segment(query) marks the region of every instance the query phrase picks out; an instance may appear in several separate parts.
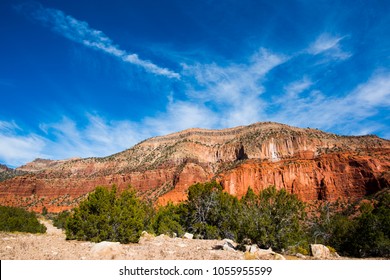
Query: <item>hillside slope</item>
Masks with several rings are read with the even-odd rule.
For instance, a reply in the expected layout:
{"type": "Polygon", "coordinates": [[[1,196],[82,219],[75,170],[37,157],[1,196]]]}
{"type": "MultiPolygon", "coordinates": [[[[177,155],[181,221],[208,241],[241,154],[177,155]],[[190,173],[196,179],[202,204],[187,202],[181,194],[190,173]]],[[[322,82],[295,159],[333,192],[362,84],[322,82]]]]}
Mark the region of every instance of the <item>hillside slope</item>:
{"type": "Polygon", "coordinates": [[[228,193],[240,196],[246,192],[249,186],[258,191],[270,185],[286,189],[303,200],[335,200],[339,198],[357,199],[390,186],[390,141],[373,136],[340,136],[313,129],[303,129],[276,123],[267,122],[220,130],[190,129],[164,136],[151,138],[144,141],[127,150],[107,157],[66,160],[44,165],[40,164],[39,170],[30,170],[29,174],[19,176],[0,182],[0,204],[29,207],[39,212],[44,206],[49,210],[54,212],[72,208],[98,185],[117,185],[120,191],[130,185],[137,189],[141,195],[162,203],[169,201],[177,202],[186,198],[186,191],[191,184],[214,179],[220,182],[228,193]]]}

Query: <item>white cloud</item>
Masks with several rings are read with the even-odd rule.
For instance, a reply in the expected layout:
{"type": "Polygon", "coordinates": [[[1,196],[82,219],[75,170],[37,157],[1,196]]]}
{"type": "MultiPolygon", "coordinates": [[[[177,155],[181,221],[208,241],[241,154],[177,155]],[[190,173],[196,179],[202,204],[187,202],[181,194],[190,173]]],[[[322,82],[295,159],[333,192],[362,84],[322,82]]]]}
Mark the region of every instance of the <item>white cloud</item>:
{"type": "Polygon", "coordinates": [[[364,131],[368,131],[373,132],[373,129],[362,129],[362,122],[366,121],[368,125],[373,128],[379,125],[365,120],[376,114],[379,107],[385,107],[390,105],[390,73],[377,73],[366,82],[357,86],[348,93],[343,96],[327,96],[319,90],[313,89],[310,95],[304,97],[288,98],[282,96],[278,101],[281,106],[276,115],[268,116],[273,120],[298,126],[306,126],[317,127],[323,129],[329,129],[339,127],[344,131],[350,134],[356,133],[360,134],[364,131]]]}
{"type": "Polygon", "coordinates": [[[309,88],[313,85],[313,83],[306,75],[302,80],[296,81],[291,83],[284,87],[285,93],[286,91],[286,97],[284,98],[297,98],[299,95],[301,93],[309,88]]]}
{"type": "MultiPolygon", "coordinates": [[[[347,134],[358,134],[373,133],[377,129],[384,130],[383,126],[373,121],[367,122],[367,118],[375,114],[377,106],[388,106],[390,97],[389,88],[390,73],[378,73],[366,82],[355,87],[350,93],[340,97],[328,97],[316,88],[307,76],[290,84],[285,87],[285,94],[277,102],[280,107],[276,112],[266,113],[263,109],[274,103],[264,98],[264,93],[259,95],[258,91],[263,91],[261,83],[256,83],[248,78],[249,88],[237,86],[242,80],[240,72],[231,69],[245,69],[240,66],[229,66],[229,82],[236,91],[235,102],[226,101],[222,102],[220,96],[213,98],[214,90],[219,89],[218,85],[213,83],[199,93],[207,96],[211,100],[205,103],[203,98],[188,101],[176,100],[171,96],[165,110],[158,114],[145,118],[141,122],[121,121],[109,121],[96,114],[86,114],[86,125],[81,126],[74,120],[64,117],[61,121],[54,123],[44,123],[40,124],[41,134],[24,132],[15,122],[0,121],[0,161],[13,166],[19,166],[38,157],[61,159],[73,157],[105,156],[122,151],[147,138],[195,127],[206,128],[215,128],[230,127],[265,120],[270,120],[302,127],[309,126],[327,130],[339,127],[347,134]],[[310,93],[301,96],[300,92],[311,89],[310,93]],[[208,106],[209,102],[213,102],[213,106],[208,106]],[[369,125],[363,127],[362,122],[369,125]],[[294,98],[287,98],[290,94],[294,98]]],[[[223,68],[214,66],[210,68],[205,66],[208,70],[216,68],[215,75],[208,73],[203,84],[208,85],[214,78],[218,80],[223,76],[223,68]]],[[[256,81],[264,75],[253,75],[256,81]]]]}
{"type": "Polygon", "coordinates": [[[249,124],[258,121],[264,117],[263,112],[265,107],[260,95],[264,93],[264,89],[262,83],[264,78],[272,69],[286,61],[286,57],[274,54],[264,49],[261,49],[251,57],[248,63],[244,64],[232,64],[225,66],[220,66],[215,63],[207,64],[203,64],[197,63],[193,65],[184,65],[183,75],[196,80],[191,82],[197,86],[187,88],[187,93],[194,103],[199,103],[203,102],[210,105],[218,116],[217,127],[230,127],[240,125],[249,124]]]}
{"type": "Polygon", "coordinates": [[[18,166],[32,159],[43,155],[41,152],[45,144],[45,140],[41,137],[35,134],[21,135],[21,130],[19,126],[18,127],[14,121],[10,122],[0,121],[0,162],[3,162],[11,166],[18,166]]]}
{"type": "Polygon", "coordinates": [[[139,130],[137,125],[128,121],[108,121],[99,116],[95,115],[87,114],[87,124],[81,128],[74,120],[64,117],[60,122],[48,124],[41,124],[42,131],[46,134],[45,151],[51,151],[51,154],[56,158],[82,157],[105,156],[119,152],[130,147],[136,143],[144,139],[145,135],[139,130]]]}
{"type": "Polygon", "coordinates": [[[214,125],[216,115],[210,110],[203,106],[185,102],[172,100],[167,107],[166,111],[153,117],[145,118],[140,124],[129,121],[109,121],[95,114],[86,114],[86,125],[81,126],[74,120],[64,117],[59,122],[51,123],[41,123],[39,126],[41,133],[26,133],[14,122],[0,121],[0,162],[15,167],[22,165],[33,160],[38,157],[52,159],[63,159],[75,157],[98,157],[107,156],[130,148],[137,143],[150,137],[166,134],[193,127],[210,127],[214,125]]]}
{"type": "MultiPolygon", "coordinates": [[[[127,63],[139,66],[151,73],[171,78],[181,78],[184,91],[170,95],[168,104],[158,113],[146,117],[139,122],[125,121],[109,121],[96,114],[86,114],[86,125],[80,126],[75,120],[65,117],[60,122],[40,124],[41,134],[26,133],[14,122],[0,121],[0,160],[12,165],[20,165],[37,157],[60,159],[73,157],[105,156],[124,150],[149,137],[166,134],[193,127],[210,128],[230,127],[268,120],[304,127],[308,126],[329,129],[339,126],[348,126],[349,131],[361,133],[372,131],[372,129],[361,129],[359,122],[375,114],[378,107],[390,106],[390,73],[377,73],[365,83],[357,86],[344,96],[327,96],[323,88],[316,88],[316,83],[312,81],[310,74],[306,74],[300,79],[281,87],[283,92],[276,101],[271,97],[279,93],[269,92],[265,82],[270,71],[290,60],[288,56],[273,53],[263,48],[240,63],[212,63],[204,64],[197,62],[184,64],[180,74],[146,60],[140,59],[137,54],[130,54],[116,45],[102,32],[91,28],[86,22],[80,21],[58,10],[35,6],[29,15],[68,39],[113,56],[127,63]],[[279,107],[273,112],[267,109],[272,106],[279,107]]],[[[324,33],[317,38],[309,47],[293,56],[298,58],[302,53],[337,60],[348,59],[352,54],[343,49],[342,43],[345,37],[339,37],[324,33]]],[[[288,65],[292,70],[297,70],[298,65],[288,65]]],[[[305,72],[305,64],[298,71],[305,72]]],[[[372,122],[372,128],[381,127],[372,122]]]]}
{"type": "MultiPolygon", "coordinates": [[[[3,158],[7,163],[12,161],[14,165],[20,165],[32,160],[38,156],[47,155],[48,158],[60,159],[74,157],[105,156],[124,150],[149,137],[170,133],[193,127],[208,128],[219,128],[247,124],[258,121],[263,111],[263,102],[259,97],[263,92],[262,80],[268,72],[283,62],[285,58],[272,54],[265,50],[261,50],[251,58],[247,64],[232,64],[225,67],[214,64],[197,64],[190,66],[184,66],[183,72],[186,76],[187,81],[202,85],[203,89],[199,90],[192,88],[187,88],[187,100],[175,99],[173,93],[169,96],[169,101],[164,109],[159,113],[146,117],[139,123],[124,121],[115,122],[106,120],[96,115],[87,114],[87,124],[81,128],[74,120],[64,117],[61,121],[54,123],[43,123],[39,125],[43,136],[37,138],[34,134],[22,139],[31,145],[39,138],[39,143],[33,148],[31,153],[17,159],[3,158]]],[[[11,123],[3,123],[2,127],[8,127],[11,123]]],[[[15,155],[22,152],[14,151],[15,155]]],[[[13,129],[17,125],[13,123],[13,129]]]]}
{"type": "Polygon", "coordinates": [[[335,37],[330,35],[330,34],[325,33],[323,34],[322,34],[311,44],[307,50],[308,53],[313,55],[324,54],[330,57],[339,59],[344,60],[350,57],[352,54],[343,50],[342,50],[340,42],[346,37],[335,37]]]}
{"type": "Polygon", "coordinates": [[[6,121],[0,121],[0,132],[8,132],[12,133],[15,130],[20,130],[20,128],[16,123],[15,121],[8,122],[6,121]]]}
{"type": "Polygon", "coordinates": [[[353,94],[353,98],[363,106],[390,106],[390,73],[377,73],[367,82],[357,87],[357,88],[353,94]]]}
{"type": "Polygon", "coordinates": [[[141,126],[142,126],[146,134],[153,136],[158,135],[162,135],[190,128],[208,128],[215,127],[218,123],[218,117],[217,113],[211,110],[202,104],[193,102],[181,101],[172,101],[168,105],[165,112],[156,115],[156,116],[145,118],[141,126]]]}
{"type": "Polygon", "coordinates": [[[145,131],[141,129],[139,125],[126,121],[109,122],[96,115],[87,114],[87,125],[80,128],[74,120],[64,117],[61,121],[54,123],[44,123],[40,124],[41,134],[25,132],[14,122],[0,121],[0,162],[15,167],[22,165],[33,160],[38,157],[53,159],[64,159],[74,157],[82,157],[105,156],[122,151],[151,136],[145,131]]]}
{"type": "Polygon", "coordinates": [[[60,10],[54,9],[46,8],[39,4],[23,4],[18,9],[31,10],[27,12],[36,20],[47,26],[57,33],[72,41],[83,44],[83,45],[103,52],[114,56],[120,59],[124,62],[130,63],[141,67],[147,71],[154,74],[176,79],[180,79],[180,74],[166,68],[160,67],[149,61],[140,59],[137,54],[130,54],[116,46],[109,37],[108,37],[101,31],[91,28],[87,22],[81,21],[76,19],[71,16],[66,14],[60,10]]]}

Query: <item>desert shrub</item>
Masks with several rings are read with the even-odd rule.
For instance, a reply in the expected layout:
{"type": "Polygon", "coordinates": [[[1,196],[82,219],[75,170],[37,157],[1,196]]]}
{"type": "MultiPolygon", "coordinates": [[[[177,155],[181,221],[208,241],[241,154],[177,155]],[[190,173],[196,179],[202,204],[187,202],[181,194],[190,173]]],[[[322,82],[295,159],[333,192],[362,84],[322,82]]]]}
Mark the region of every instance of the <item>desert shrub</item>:
{"type": "Polygon", "coordinates": [[[236,214],[239,212],[238,199],[224,192],[221,185],[213,181],[214,182],[199,183],[191,186],[188,191],[188,199],[185,203],[186,215],[184,218],[185,228],[195,234],[195,236],[199,238],[210,239],[229,238],[234,239],[237,234],[237,229],[236,214]]]}
{"type": "Polygon", "coordinates": [[[390,193],[384,193],[371,206],[364,205],[360,215],[355,218],[354,221],[355,225],[354,230],[349,233],[347,241],[342,248],[347,254],[359,257],[390,257],[390,193]]]}
{"type": "Polygon", "coordinates": [[[194,233],[196,238],[213,239],[217,239],[226,238],[233,239],[239,242],[248,239],[262,247],[271,247],[277,250],[285,249],[291,246],[306,246],[307,244],[302,226],[305,215],[304,204],[293,195],[289,194],[284,190],[278,190],[274,187],[267,188],[257,195],[250,188],[245,196],[240,200],[233,196],[223,191],[222,186],[215,182],[209,182],[205,183],[199,183],[191,186],[188,191],[188,200],[183,204],[186,210],[185,215],[181,220],[185,222],[183,226],[187,231],[194,233]]]}
{"type": "Polygon", "coordinates": [[[354,205],[351,207],[342,207],[337,203],[328,203],[322,206],[319,210],[319,215],[311,220],[311,232],[314,242],[322,243],[333,248],[338,252],[344,255],[359,257],[390,257],[390,193],[384,193],[374,200],[363,202],[358,206],[354,205]]]}
{"type": "Polygon", "coordinates": [[[35,214],[36,213],[29,212],[24,209],[20,208],[5,206],[0,206],[0,231],[14,232],[16,231],[20,232],[41,233],[46,233],[46,228],[44,225],[40,224],[35,214]]]}
{"type": "Polygon", "coordinates": [[[310,251],[308,243],[304,243],[303,245],[291,246],[287,248],[286,253],[290,255],[302,254],[303,255],[307,255],[311,254],[309,253],[310,251]]]}
{"type": "Polygon", "coordinates": [[[163,234],[171,236],[182,236],[185,231],[183,224],[183,217],[185,217],[185,209],[182,204],[176,205],[169,203],[165,206],[160,206],[157,210],[151,222],[151,228],[154,233],[158,235],[163,234]]]}
{"type": "Polygon", "coordinates": [[[326,246],[332,254],[337,253],[336,249],[330,246],[326,246]]]}
{"type": "Polygon", "coordinates": [[[239,228],[238,241],[240,242],[245,239],[249,239],[254,243],[258,244],[260,247],[267,248],[271,247],[276,250],[281,250],[293,246],[297,246],[306,243],[303,227],[303,223],[305,216],[305,205],[295,195],[289,194],[283,189],[278,190],[273,186],[268,187],[270,188],[265,189],[257,195],[249,188],[247,193],[241,200],[241,213],[239,216],[239,228]]]}
{"type": "Polygon", "coordinates": [[[310,224],[309,230],[313,243],[319,243],[331,246],[340,252],[349,238],[350,233],[354,231],[354,221],[350,217],[353,213],[348,206],[337,202],[328,202],[318,205],[314,210],[308,223],[310,224]]]}
{"type": "Polygon", "coordinates": [[[138,242],[142,231],[146,228],[150,218],[150,210],[148,205],[137,197],[135,191],[131,188],[121,193],[118,197],[115,186],[109,190],[104,187],[97,187],[95,191],[90,194],[86,200],[80,203],[79,207],[75,208],[73,212],[67,220],[65,226],[67,239],[87,240],[95,242],[108,241],[125,243],[138,242]]]}

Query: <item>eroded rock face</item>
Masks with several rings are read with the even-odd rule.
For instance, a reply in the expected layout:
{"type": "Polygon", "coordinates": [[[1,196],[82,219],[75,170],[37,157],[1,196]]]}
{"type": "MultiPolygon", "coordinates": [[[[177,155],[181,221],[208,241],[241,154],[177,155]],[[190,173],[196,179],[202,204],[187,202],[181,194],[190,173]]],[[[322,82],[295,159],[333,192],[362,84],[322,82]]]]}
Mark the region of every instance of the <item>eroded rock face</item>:
{"type": "Polygon", "coordinates": [[[247,192],[249,185],[256,193],[271,185],[285,189],[289,192],[296,194],[301,199],[305,201],[320,200],[326,200],[333,201],[339,198],[359,198],[376,192],[388,185],[388,180],[383,178],[383,174],[389,170],[389,158],[382,159],[366,156],[360,156],[349,153],[334,153],[321,155],[312,160],[306,159],[282,160],[278,162],[266,162],[253,160],[247,161],[234,169],[224,172],[219,175],[217,180],[223,185],[225,190],[230,193],[240,197],[247,192]]]}
{"type": "Polygon", "coordinates": [[[271,185],[284,189],[296,194],[303,200],[333,200],[344,197],[355,199],[377,191],[390,185],[390,141],[373,136],[349,137],[335,135],[312,129],[302,129],[274,123],[257,123],[249,126],[220,130],[191,129],[165,136],[148,139],[125,151],[105,158],[74,159],[61,161],[52,161],[38,160],[21,168],[29,173],[0,182],[0,204],[23,206],[39,211],[45,206],[50,212],[57,212],[74,207],[99,185],[111,186],[115,183],[120,191],[131,185],[143,196],[164,204],[170,201],[177,202],[186,199],[186,192],[189,186],[195,183],[215,179],[221,183],[227,192],[239,196],[244,195],[249,186],[257,192],[271,185]]]}

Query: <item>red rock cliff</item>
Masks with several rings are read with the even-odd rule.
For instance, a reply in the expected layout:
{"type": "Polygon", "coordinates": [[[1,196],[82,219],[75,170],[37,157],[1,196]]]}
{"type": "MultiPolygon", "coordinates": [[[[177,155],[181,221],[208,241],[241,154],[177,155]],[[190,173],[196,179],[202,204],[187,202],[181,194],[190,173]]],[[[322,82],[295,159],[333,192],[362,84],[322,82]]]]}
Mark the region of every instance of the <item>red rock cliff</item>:
{"type": "Polygon", "coordinates": [[[373,136],[349,137],[335,135],[312,129],[303,129],[275,123],[257,123],[253,125],[220,130],[191,129],[165,136],[148,139],[125,151],[105,158],[92,158],[50,162],[39,160],[23,167],[24,172],[30,170],[30,174],[15,177],[0,183],[0,204],[24,206],[39,211],[45,206],[50,211],[59,211],[73,207],[98,185],[108,185],[116,184],[120,190],[132,185],[142,195],[158,201],[163,204],[170,200],[175,202],[186,199],[186,190],[194,183],[215,179],[221,183],[227,192],[239,196],[244,195],[250,185],[257,192],[271,184],[297,194],[302,200],[334,200],[338,198],[359,198],[389,186],[390,160],[390,141],[373,136]]]}

